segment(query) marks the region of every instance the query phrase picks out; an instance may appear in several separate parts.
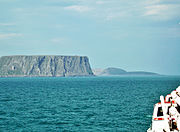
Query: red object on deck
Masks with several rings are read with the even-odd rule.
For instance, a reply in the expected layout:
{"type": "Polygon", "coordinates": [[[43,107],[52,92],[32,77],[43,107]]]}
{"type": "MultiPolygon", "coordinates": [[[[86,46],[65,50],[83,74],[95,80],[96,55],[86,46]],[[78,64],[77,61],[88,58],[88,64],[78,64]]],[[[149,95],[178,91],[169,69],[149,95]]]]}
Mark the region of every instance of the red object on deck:
{"type": "Polygon", "coordinates": [[[164,120],[164,118],[154,118],[154,120],[164,120]]]}

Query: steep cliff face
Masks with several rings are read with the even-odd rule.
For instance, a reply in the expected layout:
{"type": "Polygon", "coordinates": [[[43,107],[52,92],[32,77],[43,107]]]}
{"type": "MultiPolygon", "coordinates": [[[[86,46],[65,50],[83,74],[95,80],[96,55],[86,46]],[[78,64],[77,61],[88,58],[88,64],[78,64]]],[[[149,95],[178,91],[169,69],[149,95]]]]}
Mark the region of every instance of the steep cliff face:
{"type": "Polygon", "coordinates": [[[88,57],[83,56],[4,56],[0,58],[0,76],[8,77],[17,76],[92,76],[93,74],[89,62],[88,57]]]}

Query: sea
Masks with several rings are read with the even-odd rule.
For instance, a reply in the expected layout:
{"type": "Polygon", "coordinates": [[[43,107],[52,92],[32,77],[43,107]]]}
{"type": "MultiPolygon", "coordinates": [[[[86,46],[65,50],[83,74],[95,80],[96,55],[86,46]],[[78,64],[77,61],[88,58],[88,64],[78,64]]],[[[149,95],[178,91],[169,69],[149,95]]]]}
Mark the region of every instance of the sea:
{"type": "Polygon", "coordinates": [[[155,103],[159,102],[160,95],[166,95],[177,88],[180,84],[180,76],[122,76],[118,77],[39,77],[5,78],[0,78],[0,132],[67,132],[145,132],[151,125],[153,109],[155,103]]]}

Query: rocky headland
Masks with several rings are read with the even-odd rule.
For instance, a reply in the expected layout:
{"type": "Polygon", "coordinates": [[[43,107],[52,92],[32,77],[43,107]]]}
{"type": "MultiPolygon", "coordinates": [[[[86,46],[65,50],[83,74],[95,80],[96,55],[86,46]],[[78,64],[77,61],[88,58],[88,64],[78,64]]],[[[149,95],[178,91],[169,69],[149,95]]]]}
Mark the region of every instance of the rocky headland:
{"type": "Polygon", "coordinates": [[[157,75],[155,76],[159,75],[159,74],[151,72],[141,71],[131,71],[129,72],[120,68],[109,67],[111,68],[102,69],[98,68],[100,69],[93,69],[93,73],[97,76],[122,76],[126,75],[127,77],[127,75],[140,76],[144,76],[148,75],[152,76],[157,75]]]}
{"type": "Polygon", "coordinates": [[[19,55],[17,56],[4,56],[0,57],[0,77],[43,77],[47,76],[52,77],[57,77],[76,76],[93,76],[93,73],[90,66],[88,57],[84,56],[69,56],[47,55],[31,56],[19,55]]]}

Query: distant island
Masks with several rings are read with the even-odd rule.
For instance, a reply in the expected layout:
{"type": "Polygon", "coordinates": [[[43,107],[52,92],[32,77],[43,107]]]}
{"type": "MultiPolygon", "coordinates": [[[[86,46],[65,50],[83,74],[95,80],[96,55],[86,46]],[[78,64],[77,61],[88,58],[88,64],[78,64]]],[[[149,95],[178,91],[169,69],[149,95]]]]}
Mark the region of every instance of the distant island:
{"type": "Polygon", "coordinates": [[[110,67],[111,68],[101,69],[93,69],[93,71],[94,75],[99,76],[120,76],[127,75],[142,76],[150,75],[152,76],[157,75],[155,76],[159,75],[159,74],[151,72],[139,71],[134,71],[128,72],[124,70],[123,69],[110,67]]]}
{"type": "Polygon", "coordinates": [[[31,56],[20,55],[16,56],[4,56],[0,57],[0,77],[58,77],[77,76],[92,76],[94,75],[92,71],[90,66],[88,57],[84,56],[68,56],[48,55],[39,55],[31,56]]]}

